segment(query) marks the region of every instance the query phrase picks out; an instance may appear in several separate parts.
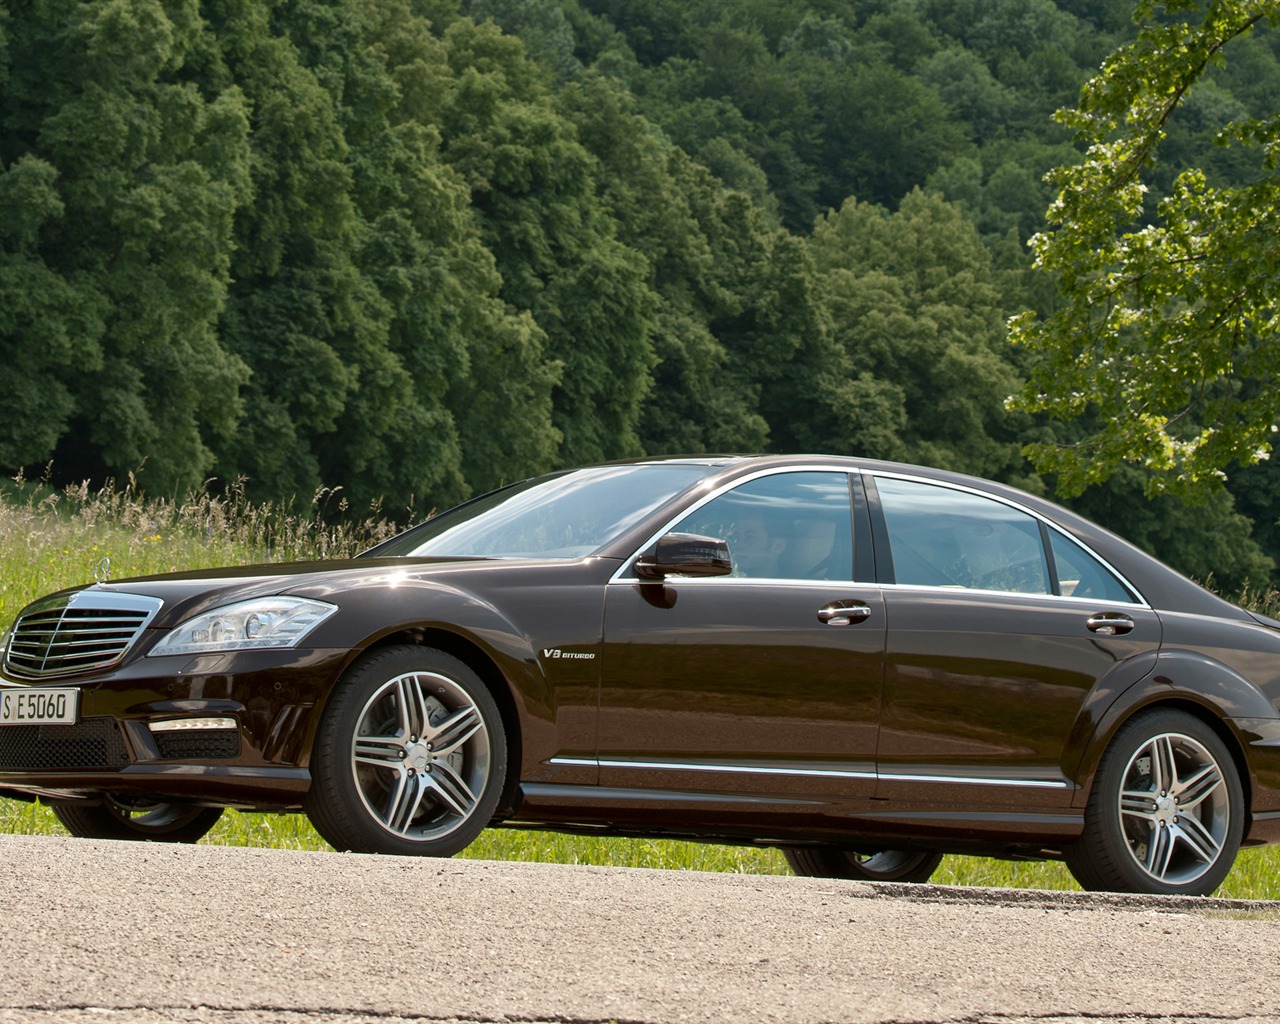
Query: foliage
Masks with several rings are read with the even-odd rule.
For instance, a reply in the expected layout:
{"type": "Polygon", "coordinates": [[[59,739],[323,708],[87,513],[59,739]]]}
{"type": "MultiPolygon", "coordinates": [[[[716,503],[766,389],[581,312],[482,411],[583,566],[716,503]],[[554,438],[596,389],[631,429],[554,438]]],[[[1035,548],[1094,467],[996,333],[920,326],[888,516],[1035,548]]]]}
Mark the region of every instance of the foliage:
{"type": "Polygon", "coordinates": [[[1001,410],[1001,401],[1017,383],[1001,321],[1000,280],[976,231],[955,206],[917,191],[906,196],[896,214],[851,200],[817,225],[811,240],[825,301],[838,327],[823,384],[830,397],[832,416],[822,430],[839,448],[871,456],[936,465],[964,466],[972,472],[995,477],[1017,476],[1020,469],[1015,422],[1001,410]]]}
{"type": "Polygon", "coordinates": [[[5,434],[0,443],[0,460],[15,466],[48,457],[72,432],[88,440],[98,465],[135,467],[145,461],[160,488],[197,484],[212,465],[209,437],[234,431],[246,367],[220,345],[216,325],[229,282],[234,213],[249,199],[248,113],[243,93],[232,81],[202,92],[180,72],[190,62],[201,60],[211,42],[194,1],[163,6],[156,0],[109,0],[94,5],[26,5],[9,16],[0,189],[0,357],[16,374],[0,398],[5,434]]]}
{"type": "MultiPolygon", "coordinates": [[[[1049,117],[1135,29],[1109,5],[1075,0],[867,0],[856,5],[806,0],[183,0],[64,0],[0,6],[0,351],[11,385],[0,392],[0,470],[48,471],[58,484],[132,477],[151,496],[174,498],[212,478],[281,505],[336,487],[357,508],[379,499],[398,516],[418,515],[509,480],[568,464],[654,453],[801,449],[899,456],[1045,488],[1018,453],[1023,443],[1078,440],[1083,429],[1000,408],[1025,377],[1030,353],[1008,347],[1000,324],[1018,308],[1054,316],[1052,279],[1031,274],[1025,241],[1043,228],[1047,169],[1075,160],[1070,130],[1049,117]]],[[[1145,479],[1126,476],[1087,500],[1181,567],[1233,583],[1264,573],[1280,554],[1266,467],[1233,484],[1242,504],[1223,498],[1193,514],[1172,503],[1159,530],[1126,513],[1145,479]],[[1232,538],[1216,555],[1179,541],[1187,528],[1232,538]]],[[[1264,130],[1280,102],[1280,66],[1273,33],[1255,32],[1231,43],[1231,62],[1210,69],[1168,123],[1162,150],[1179,166],[1203,167],[1217,189],[1261,188],[1256,145],[1214,146],[1218,127],[1229,118],[1264,130]]],[[[1264,407],[1272,390],[1239,369],[1241,411],[1264,407]]],[[[1144,169],[1153,187],[1174,194],[1171,162],[1144,169]]],[[[1249,369],[1263,365],[1268,347],[1256,336],[1249,369]]]]}
{"type": "Polygon", "coordinates": [[[1090,432],[1070,445],[1036,444],[1031,450],[1041,470],[1058,472],[1060,490],[1070,494],[1109,476],[1124,462],[1140,463],[1162,474],[1150,478],[1153,491],[1171,481],[1187,487],[1221,477],[1231,462],[1254,463],[1268,455],[1280,410],[1280,345],[1276,344],[1276,304],[1280,283],[1276,222],[1280,201],[1280,121],[1273,106],[1255,118],[1204,79],[1253,27],[1280,19],[1275,0],[1226,0],[1204,5],[1173,0],[1139,5],[1144,24],[1136,40],[1116,52],[1083,91],[1079,106],[1058,115],[1088,148],[1082,160],[1053,172],[1059,194],[1048,215],[1053,228],[1033,240],[1038,265],[1058,275],[1065,301],[1043,319],[1026,312],[1013,320],[1013,339],[1033,349],[1037,358],[1018,405],[1065,419],[1093,416],[1090,432]],[[1181,171],[1151,209],[1147,196],[1158,149],[1183,114],[1224,119],[1214,141],[1253,157],[1243,180],[1211,176],[1199,165],[1181,171]]]}
{"type": "Polygon", "coordinates": [[[642,454],[635,431],[653,360],[651,342],[654,296],[645,283],[644,256],[617,241],[615,225],[595,194],[593,157],[579,141],[572,122],[556,109],[541,68],[528,57],[517,39],[502,35],[494,26],[457,21],[445,32],[451,63],[460,84],[443,110],[447,159],[468,184],[483,239],[496,258],[505,301],[530,313],[545,337],[546,350],[561,372],[553,398],[553,421],[562,439],[561,458],[573,464],[642,454]]]}

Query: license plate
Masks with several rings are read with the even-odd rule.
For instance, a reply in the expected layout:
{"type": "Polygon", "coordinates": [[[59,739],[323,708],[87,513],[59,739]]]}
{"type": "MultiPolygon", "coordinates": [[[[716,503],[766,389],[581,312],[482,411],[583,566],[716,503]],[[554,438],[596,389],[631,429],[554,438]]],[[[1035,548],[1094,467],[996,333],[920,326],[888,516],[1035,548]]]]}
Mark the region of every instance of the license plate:
{"type": "Polygon", "coordinates": [[[0,690],[0,725],[33,724],[73,724],[77,721],[79,690],[64,688],[22,688],[0,690]]]}

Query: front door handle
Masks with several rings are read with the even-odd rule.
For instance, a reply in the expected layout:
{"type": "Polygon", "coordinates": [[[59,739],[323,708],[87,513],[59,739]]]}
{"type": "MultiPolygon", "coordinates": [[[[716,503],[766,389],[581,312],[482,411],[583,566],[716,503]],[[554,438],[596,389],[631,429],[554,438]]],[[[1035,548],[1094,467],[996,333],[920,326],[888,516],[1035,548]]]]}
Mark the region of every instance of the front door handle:
{"type": "Polygon", "coordinates": [[[1088,619],[1086,625],[1089,630],[1100,635],[1120,635],[1129,633],[1137,627],[1133,618],[1122,613],[1100,613],[1092,616],[1088,619]]]}
{"type": "Polygon", "coordinates": [[[819,609],[817,613],[818,620],[828,625],[847,625],[867,619],[872,613],[871,607],[866,603],[859,601],[835,601],[819,609]]]}

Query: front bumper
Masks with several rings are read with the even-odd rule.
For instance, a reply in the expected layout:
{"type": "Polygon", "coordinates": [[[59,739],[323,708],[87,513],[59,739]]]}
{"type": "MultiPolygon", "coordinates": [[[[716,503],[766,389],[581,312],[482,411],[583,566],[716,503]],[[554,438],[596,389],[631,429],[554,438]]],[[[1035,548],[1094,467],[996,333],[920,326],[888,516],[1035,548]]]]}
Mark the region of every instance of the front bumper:
{"type": "MultiPolygon", "coordinates": [[[[318,716],[331,689],[356,652],[344,649],[293,649],[134,659],[108,674],[90,678],[40,681],[39,685],[74,687],[80,691],[80,714],[75,725],[0,725],[0,794],[67,800],[93,798],[103,793],[128,793],[187,800],[211,805],[279,809],[298,808],[310,785],[309,756],[318,716]]],[[[26,685],[9,679],[0,679],[0,686],[26,685]]]]}

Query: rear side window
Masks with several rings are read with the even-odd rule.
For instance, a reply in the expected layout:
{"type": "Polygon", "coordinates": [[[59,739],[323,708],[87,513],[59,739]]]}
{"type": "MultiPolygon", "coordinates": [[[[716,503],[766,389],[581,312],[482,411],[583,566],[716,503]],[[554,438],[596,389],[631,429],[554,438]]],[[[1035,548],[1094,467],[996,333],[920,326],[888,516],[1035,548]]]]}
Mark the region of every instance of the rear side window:
{"type": "Polygon", "coordinates": [[[1107,567],[1072,538],[1047,525],[1042,533],[1040,521],[1028,513],[994,499],[948,487],[919,482],[877,477],[875,483],[888,532],[895,578],[898,584],[1036,594],[1057,594],[1068,597],[1135,603],[1137,599],[1107,567]],[[1052,560],[1046,556],[1044,538],[1047,533],[1052,560]]]}
{"type": "Polygon", "coordinates": [[[1050,530],[1051,546],[1063,596],[1134,603],[1135,598],[1121,582],[1103,565],[1076,542],[1055,530],[1050,530]]]}
{"type": "Polygon", "coordinates": [[[1036,594],[1054,593],[1038,520],[1011,506],[976,494],[923,483],[887,478],[875,479],[887,527],[896,581],[900,584],[989,590],[1036,594]]]}

